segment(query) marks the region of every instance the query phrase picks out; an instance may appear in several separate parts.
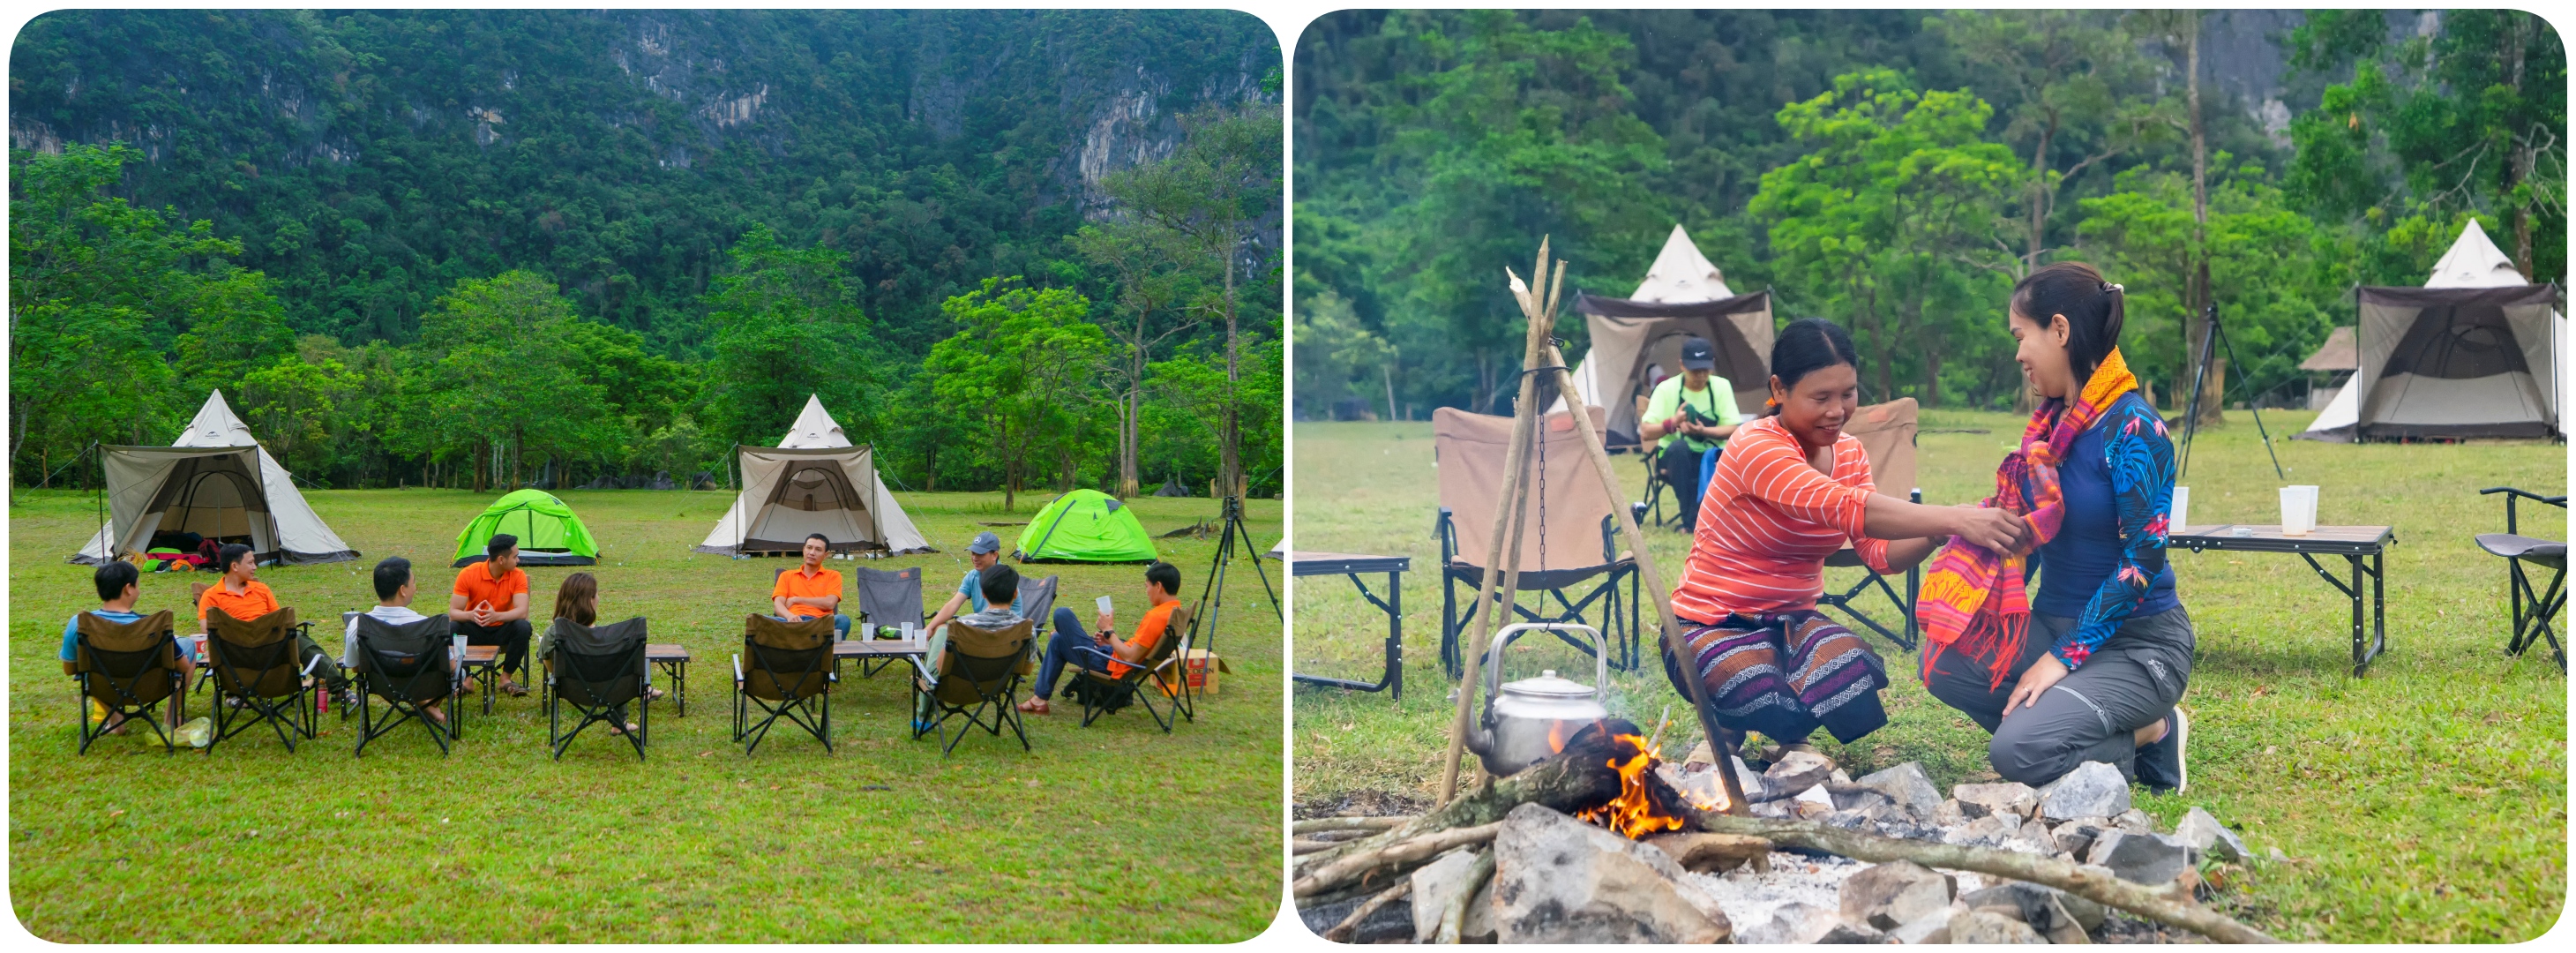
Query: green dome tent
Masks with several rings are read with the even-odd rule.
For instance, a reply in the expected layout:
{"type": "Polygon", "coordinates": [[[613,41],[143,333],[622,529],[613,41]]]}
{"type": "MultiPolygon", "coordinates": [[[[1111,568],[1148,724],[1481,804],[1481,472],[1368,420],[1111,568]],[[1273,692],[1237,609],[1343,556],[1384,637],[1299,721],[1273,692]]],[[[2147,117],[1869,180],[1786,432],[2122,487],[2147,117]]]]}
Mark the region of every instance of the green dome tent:
{"type": "Polygon", "coordinates": [[[1057,498],[1035,516],[1016,542],[1015,555],[1023,562],[1053,561],[1111,563],[1156,561],[1159,557],[1152,540],[1129,508],[1119,500],[1095,490],[1078,489],[1057,498]]]}
{"type": "Polygon", "coordinates": [[[522,566],[595,565],[599,548],[584,525],[569,507],[553,495],[540,490],[526,489],[503,496],[470,522],[458,537],[459,546],[453,567],[461,568],[484,560],[487,541],[495,534],[506,533],[517,536],[522,566]]]}

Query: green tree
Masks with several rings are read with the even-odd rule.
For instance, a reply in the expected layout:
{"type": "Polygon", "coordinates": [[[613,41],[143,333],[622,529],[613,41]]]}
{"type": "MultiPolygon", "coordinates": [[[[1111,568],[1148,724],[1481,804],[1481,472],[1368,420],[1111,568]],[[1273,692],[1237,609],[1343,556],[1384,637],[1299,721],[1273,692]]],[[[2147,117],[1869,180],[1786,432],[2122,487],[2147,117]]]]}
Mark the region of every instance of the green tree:
{"type": "Polygon", "coordinates": [[[1016,280],[988,279],[979,290],[949,299],[943,308],[961,331],[934,346],[925,368],[934,375],[931,392],[948,412],[977,422],[993,459],[1001,465],[1006,512],[1013,508],[1036,453],[1060,441],[1099,396],[1095,379],[1112,352],[1107,336],[1089,320],[1089,302],[1075,291],[1011,286],[1016,280]]]}
{"type": "Polygon", "coordinates": [[[472,468],[469,488],[481,493],[498,480],[521,484],[528,455],[561,459],[599,454],[623,435],[606,412],[602,388],[582,378],[580,361],[569,345],[569,326],[577,320],[554,284],[530,272],[511,271],[490,279],[461,281],[422,320],[422,337],[407,378],[409,403],[398,438],[408,452],[436,455],[461,449],[472,468]]]}
{"type": "Polygon", "coordinates": [[[1392,369],[1396,357],[1393,348],[1358,322],[1348,302],[1328,288],[1308,297],[1294,325],[1294,336],[1300,353],[1294,375],[1298,397],[1313,412],[1329,418],[1334,404],[1356,394],[1367,395],[1376,381],[1362,380],[1363,374],[1381,376],[1388,392],[1387,420],[1399,419],[1393,396],[1392,369]]]}
{"type": "MultiPolygon", "coordinates": [[[[735,443],[762,445],[791,424],[811,393],[850,420],[862,423],[873,419],[871,359],[875,357],[867,322],[841,267],[839,254],[822,247],[796,249],[783,246],[768,225],[755,225],[731,249],[731,272],[718,279],[706,300],[714,334],[704,375],[703,416],[718,437],[735,443]]],[[[865,442],[866,433],[852,434],[854,442],[865,442]]]]}
{"type": "MultiPolygon", "coordinates": [[[[1112,270],[1118,278],[1114,311],[1100,315],[1102,327],[1123,353],[1110,366],[1118,381],[1118,495],[1130,498],[1141,491],[1138,456],[1147,371],[1155,347],[1202,324],[1199,316],[1181,305],[1198,294],[1203,261],[1186,256],[1179,233],[1148,222],[1114,222],[1085,226],[1070,239],[1074,247],[1089,260],[1112,270]]],[[[1124,189],[1132,177],[1153,174],[1143,169],[1113,174],[1112,181],[1124,189]]]]}

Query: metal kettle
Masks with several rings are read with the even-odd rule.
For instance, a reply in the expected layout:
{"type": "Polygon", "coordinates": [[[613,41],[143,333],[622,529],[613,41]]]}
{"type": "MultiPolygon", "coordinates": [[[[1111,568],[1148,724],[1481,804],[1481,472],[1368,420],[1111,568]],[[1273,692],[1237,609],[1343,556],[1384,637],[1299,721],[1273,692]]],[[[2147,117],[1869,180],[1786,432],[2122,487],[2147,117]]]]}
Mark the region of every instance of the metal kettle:
{"type": "Polygon", "coordinates": [[[1608,645],[1594,627],[1570,623],[1522,623],[1508,626],[1495,635],[1484,664],[1482,717],[1465,738],[1466,747],[1478,755],[1489,774],[1497,778],[1514,774],[1552,755],[1583,725],[1608,717],[1608,645]],[[1501,665],[1504,649],[1521,634],[1532,631],[1566,632],[1579,630],[1593,641],[1597,679],[1590,687],[1561,677],[1553,670],[1544,670],[1539,677],[1503,683],[1501,665]]]}

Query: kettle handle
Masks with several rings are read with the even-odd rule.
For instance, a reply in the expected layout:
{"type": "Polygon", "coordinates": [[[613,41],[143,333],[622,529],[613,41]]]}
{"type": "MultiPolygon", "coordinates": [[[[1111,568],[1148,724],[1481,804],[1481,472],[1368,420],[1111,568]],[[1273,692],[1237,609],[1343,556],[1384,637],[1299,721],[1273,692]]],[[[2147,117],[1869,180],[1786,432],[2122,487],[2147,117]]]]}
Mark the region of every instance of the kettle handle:
{"type": "Polygon", "coordinates": [[[1502,684],[1501,663],[1503,650],[1515,639],[1526,632],[1578,630],[1589,636],[1593,643],[1596,664],[1595,697],[1606,709],[1609,700],[1607,655],[1610,648],[1597,628],[1585,624],[1568,622],[1526,622],[1508,625],[1495,634],[1489,647],[1484,667],[1484,700],[1481,724],[1489,728],[1493,721],[1493,704],[1502,684]]]}

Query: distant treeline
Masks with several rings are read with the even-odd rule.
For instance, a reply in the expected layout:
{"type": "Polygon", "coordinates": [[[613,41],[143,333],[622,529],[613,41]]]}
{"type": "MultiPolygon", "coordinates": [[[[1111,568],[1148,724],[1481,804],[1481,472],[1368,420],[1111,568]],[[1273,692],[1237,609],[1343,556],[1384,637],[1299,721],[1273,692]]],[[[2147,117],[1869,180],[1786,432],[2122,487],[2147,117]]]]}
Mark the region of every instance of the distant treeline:
{"type": "MultiPolygon", "coordinates": [[[[2471,217],[2537,282],[2564,281],[2566,194],[2565,46],[2545,20],[2516,11],[2450,10],[2422,18],[2382,11],[1991,11],[1662,11],[1343,11],[1317,20],[1297,48],[1297,393],[1301,415],[1392,399],[1420,416],[1438,404],[1505,413],[1522,335],[1500,269],[1529,259],[1541,234],[1570,262],[1567,290],[1629,294],[1674,223],[1684,224],[1738,293],[1772,289],[1777,318],[1824,316],[1848,325],[1862,344],[1867,399],[1913,396],[1935,406],[2010,407],[2021,387],[2002,313],[2011,283],[2049,261],[2087,260],[2129,289],[2126,351],[2163,404],[2179,406],[2206,304],[2219,307],[2237,358],[2229,398],[2296,396],[2308,377],[2295,366],[2351,315],[2353,284],[2418,284],[2471,217]],[[2250,42],[2285,63],[2272,99],[2247,102],[2213,79],[2250,42]],[[2286,25],[2248,36],[2247,13],[2286,25]]],[[[1583,354],[1582,322],[1568,320],[1569,354],[1583,354]]]]}

